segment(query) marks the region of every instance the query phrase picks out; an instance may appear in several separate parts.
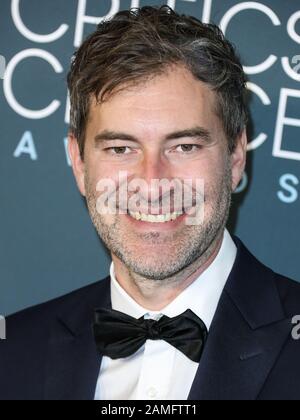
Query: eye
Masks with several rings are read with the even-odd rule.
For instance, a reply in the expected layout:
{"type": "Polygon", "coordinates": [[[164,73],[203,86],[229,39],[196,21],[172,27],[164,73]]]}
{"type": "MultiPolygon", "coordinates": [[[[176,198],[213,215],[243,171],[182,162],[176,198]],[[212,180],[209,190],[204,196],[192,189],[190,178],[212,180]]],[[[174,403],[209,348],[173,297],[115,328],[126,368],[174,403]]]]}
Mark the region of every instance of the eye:
{"type": "Polygon", "coordinates": [[[104,150],[113,155],[124,155],[129,153],[125,153],[128,148],[130,151],[130,148],[126,146],[121,146],[123,147],[113,147],[104,149],[104,150]]]}
{"type": "Polygon", "coordinates": [[[176,149],[181,148],[182,148],[182,152],[185,153],[190,153],[195,151],[201,149],[201,146],[193,144],[182,144],[176,147],[176,149]],[[194,148],[196,149],[193,149],[194,148]]]}

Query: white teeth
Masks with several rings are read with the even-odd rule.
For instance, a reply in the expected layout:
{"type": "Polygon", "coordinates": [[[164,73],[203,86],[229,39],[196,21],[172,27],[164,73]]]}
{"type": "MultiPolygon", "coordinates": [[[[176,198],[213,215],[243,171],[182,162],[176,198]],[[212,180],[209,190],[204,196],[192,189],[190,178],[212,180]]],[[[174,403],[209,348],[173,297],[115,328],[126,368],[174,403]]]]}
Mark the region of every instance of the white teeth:
{"type": "Polygon", "coordinates": [[[176,220],[181,214],[182,216],[182,212],[166,213],[168,214],[160,215],[148,215],[143,213],[137,212],[129,212],[130,216],[139,221],[141,220],[141,221],[153,223],[163,223],[168,222],[172,220],[176,220]]]}
{"type": "Polygon", "coordinates": [[[137,211],[134,215],[134,217],[138,220],[142,219],[141,218],[141,214],[138,212],[137,211]]]}

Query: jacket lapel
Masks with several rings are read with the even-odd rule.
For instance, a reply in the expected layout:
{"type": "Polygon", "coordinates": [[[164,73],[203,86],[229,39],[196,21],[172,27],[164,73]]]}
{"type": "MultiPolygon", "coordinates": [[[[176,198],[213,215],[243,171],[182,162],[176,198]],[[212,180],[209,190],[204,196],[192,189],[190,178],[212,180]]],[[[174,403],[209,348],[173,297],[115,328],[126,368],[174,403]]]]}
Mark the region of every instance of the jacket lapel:
{"type": "Polygon", "coordinates": [[[100,307],[111,309],[110,290],[110,279],[109,277],[95,285],[94,292],[90,290],[86,297],[79,294],[62,314],[60,314],[50,336],[48,348],[44,395],[45,400],[93,400],[101,364],[102,358],[97,352],[92,329],[93,312],[95,308],[100,307]]]}
{"type": "MultiPolygon", "coordinates": [[[[237,258],[222,295],[210,330],[209,335],[188,399],[193,400],[253,400],[257,399],[280,352],[290,333],[292,323],[285,316],[275,284],[273,272],[261,264],[252,256],[238,239],[234,237],[238,250],[237,258]]],[[[93,289],[88,288],[86,294],[78,292],[67,307],[58,317],[49,339],[45,377],[44,397],[48,400],[93,400],[102,359],[97,352],[91,325],[94,309],[99,307],[111,309],[110,288],[110,277],[96,284],[93,289]]]]}
{"type": "Polygon", "coordinates": [[[238,248],[237,258],[222,295],[209,333],[209,337],[188,398],[190,400],[253,400],[257,399],[270,372],[277,359],[282,348],[289,336],[291,328],[291,322],[285,316],[275,284],[273,272],[261,264],[252,256],[238,239],[234,238],[238,248]]]}

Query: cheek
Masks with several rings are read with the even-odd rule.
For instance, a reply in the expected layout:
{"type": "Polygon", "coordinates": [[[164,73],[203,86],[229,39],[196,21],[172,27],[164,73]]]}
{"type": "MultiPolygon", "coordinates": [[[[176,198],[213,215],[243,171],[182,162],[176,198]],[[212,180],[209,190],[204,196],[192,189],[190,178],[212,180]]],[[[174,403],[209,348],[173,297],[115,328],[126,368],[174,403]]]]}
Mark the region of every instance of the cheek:
{"type": "Polygon", "coordinates": [[[90,160],[86,162],[86,174],[88,178],[90,185],[93,185],[95,189],[96,187],[99,182],[100,181],[114,179],[113,176],[114,176],[114,172],[110,166],[105,162],[100,162],[96,160],[92,159],[90,159],[90,160]]]}
{"type": "Polygon", "coordinates": [[[205,186],[209,186],[217,183],[221,176],[223,168],[220,168],[220,163],[215,160],[209,159],[201,159],[188,164],[182,171],[176,173],[176,177],[183,179],[191,179],[195,182],[196,180],[200,180],[204,182],[205,186]]]}
{"type": "Polygon", "coordinates": [[[208,205],[219,199],[220,194],[221,194],[225,187],[225,183],[227,184],[230,173],[230,168],[229,163],[225,158],[219,158],[221,159],[216,159],[204,165],[200,171],[198,168],[198,173],[196,176],[203,180],[204,186],[204,192],[205,200],[208,205]]]}

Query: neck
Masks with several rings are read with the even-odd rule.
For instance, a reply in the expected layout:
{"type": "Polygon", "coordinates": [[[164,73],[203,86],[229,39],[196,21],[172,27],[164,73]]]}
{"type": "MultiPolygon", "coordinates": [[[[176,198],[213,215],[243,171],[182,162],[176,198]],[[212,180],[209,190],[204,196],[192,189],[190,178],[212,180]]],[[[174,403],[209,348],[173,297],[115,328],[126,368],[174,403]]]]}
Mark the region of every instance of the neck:
{"type": "Polygon", "coordinates": [[[173,301],[186,288],[194,282],[212,263],[215,259],[221,247],[224,233],[224,230],[213,242],[203,255],[198,258],[195,262],[178,273],[171,277],[163,280],[149,280],[129,270],[119,258],[112,254],[114,265],[116,278],[118,282],[131,298],[135,300],[142,307],[150,311],[160,311],[173,301]]]}

